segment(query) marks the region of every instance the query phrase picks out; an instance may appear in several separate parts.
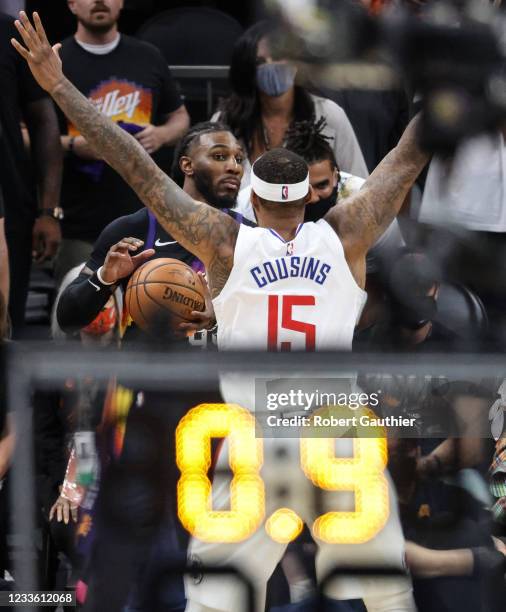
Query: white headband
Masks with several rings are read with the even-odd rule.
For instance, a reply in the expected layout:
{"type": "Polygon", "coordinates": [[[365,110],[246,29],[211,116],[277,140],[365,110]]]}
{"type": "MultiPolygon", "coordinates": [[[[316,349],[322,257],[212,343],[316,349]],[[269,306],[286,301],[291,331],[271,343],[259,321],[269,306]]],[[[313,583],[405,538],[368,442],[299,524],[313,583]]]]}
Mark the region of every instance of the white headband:
{"type": "Polygon", "coordinates": [[[261,198],[269,201],[280,202],[288,202],[302,199],[308,194],[309,188],[309,172],[304,180],[298,183],[288,184],[275,184],[269,183],[257,177],[252,168],[251,175],[251,189],[261,198]]]}

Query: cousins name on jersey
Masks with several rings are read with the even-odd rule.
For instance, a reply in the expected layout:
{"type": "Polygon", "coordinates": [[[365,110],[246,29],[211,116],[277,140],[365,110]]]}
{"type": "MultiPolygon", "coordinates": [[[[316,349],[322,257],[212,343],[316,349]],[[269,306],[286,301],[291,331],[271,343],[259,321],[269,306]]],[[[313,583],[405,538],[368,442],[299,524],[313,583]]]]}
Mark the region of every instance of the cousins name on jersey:
{"type": "Polygon", "coordinates": [[[303,256],[292,256],[288,257],[281,257],[273,260],[267,261],[250,269],[250,273],[258,287],[262,288],[269,284],[288,278],[303,278],[310,279],[320,285],[324,284],[330,271],[332,266],[315,257],[303,256]]]}

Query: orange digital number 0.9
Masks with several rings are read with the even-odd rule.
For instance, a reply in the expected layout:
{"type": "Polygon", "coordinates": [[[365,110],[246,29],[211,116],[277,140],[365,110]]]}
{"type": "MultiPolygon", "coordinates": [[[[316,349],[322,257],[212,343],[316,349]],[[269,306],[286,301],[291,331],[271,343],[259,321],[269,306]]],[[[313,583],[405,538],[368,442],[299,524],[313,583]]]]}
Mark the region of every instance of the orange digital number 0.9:
{"type": "MultiPolygon", "coordinates": [[[[255,419],[249,411],[235,404],[202,404],[190,410],[180,422],[176,431],[176,459],[181,475],[178,485],[178,513],[183,526],[194,536],[204,541],[229,543],[242,541],[252,535],[263,522],[265,511],[264,485],[259,473],[263,460],[263,441],[255,436],[255,419]],[[212,510],[211,485],[207,472],[211,465],[211,440],[217,438],[229,437],[229,462],[234,475],[230,487],[230,510],[212,510]]],[[[362,543],[374,537],[385,525],[389,515],[389,500],[388,485],[384,472],[387,461],[386,439],[382,437],[353,439],[353,457],[336,457],[334,438],[300,438],[301,465],[305,475],[317,486],[325,490],[354,492],[355,508],[353,512],[328,512],[316,519],[312,529],[315,537],[329,543],[362,543]]],[[[286,537],[287,525],[296,537],[301,530],[291,510],[283,509],[283,515],[278,511],[267,524],[269,534],[278,541],[289,541],[293,536],[286,537]]]]}
{"type": "Polygon", "coordinates": [[[176,459],[181,475],[178,485],[178,513],[183,526],[194,536],[204,541],[231,543],[247,539],[262,523],[265,511],[264,484],[259,474],[263,459],[262,440],[255,438],[255,420],[249,411],[235,404],[202,404],[191,409],[181,420],[176,431],[176,459]],[[211,485],[208,474],[211,463],[211,438],[222,438],[228,437],[229,447],[229,463],[234,475],[230,485],[230,510],[212,510],[211,485]]]}

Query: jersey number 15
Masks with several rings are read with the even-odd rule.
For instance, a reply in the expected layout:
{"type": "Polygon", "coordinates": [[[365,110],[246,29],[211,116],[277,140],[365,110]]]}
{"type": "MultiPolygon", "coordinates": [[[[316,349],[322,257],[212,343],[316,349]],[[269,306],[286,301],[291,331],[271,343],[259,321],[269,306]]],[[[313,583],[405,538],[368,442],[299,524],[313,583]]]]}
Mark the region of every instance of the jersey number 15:
{"type": "Polygon", "coordinates": [[[267,342],[269,351],[290,351],[292,343],[288,341],[282,341],[278,347],[278,332],[279,328],[293,331],[301,333],[305,335],[305,351],[315,351],[316,329],[316,325],[295,320],[292,317],[292,310],[294,306],[315,306],[315,296],[287,295],[280,296],[276,295],[268,295],[268,335],[267,342]],[[281,326],[279,323],[279,304],[281,300],[281,326]]]}

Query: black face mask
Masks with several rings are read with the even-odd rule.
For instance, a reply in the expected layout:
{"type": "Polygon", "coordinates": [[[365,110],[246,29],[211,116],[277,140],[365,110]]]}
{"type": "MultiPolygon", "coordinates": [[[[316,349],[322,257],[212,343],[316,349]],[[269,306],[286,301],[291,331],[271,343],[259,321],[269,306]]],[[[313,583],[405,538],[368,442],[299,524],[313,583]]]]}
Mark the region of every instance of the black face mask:
{"type": "Polygon", "coordinates": [[[324,217],[324,215],[337,203],[338,186],[336,185],[333,189],[331,194],[326,198],[320,199],[318,202],[306,205],[305,210],[304,222],[315,222],[324,217]]]}
{"type": "Polygon", "coordinates": [[[395,322],[400,326],[411,330],[416,331],[422,328],[429,322],[433,320],[437,312],[437,304],[434,297],[426,296],[411,299],[409,304],[404,304],[397,301],[393,301],[393,314],[395,322]]]}

